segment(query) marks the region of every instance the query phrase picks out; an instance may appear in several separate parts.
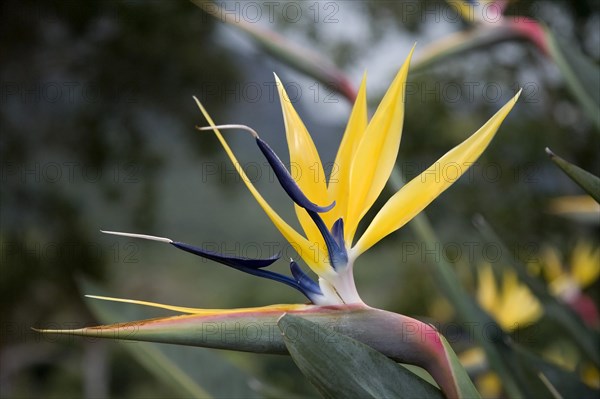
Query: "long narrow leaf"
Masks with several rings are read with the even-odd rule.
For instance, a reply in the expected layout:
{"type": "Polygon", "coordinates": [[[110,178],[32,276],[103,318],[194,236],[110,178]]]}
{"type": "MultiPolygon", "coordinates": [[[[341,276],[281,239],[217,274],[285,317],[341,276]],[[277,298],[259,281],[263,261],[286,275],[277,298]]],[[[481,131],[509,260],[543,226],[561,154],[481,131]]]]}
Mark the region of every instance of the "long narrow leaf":
{"type": "Polygon", "coordinates": [[[600,67],[591,60],[586,57],[578,48],[571,43],[567,43],[559,37],[551,32],[550,28],[545,28],[544,32],[550,55],[561,71],[566,81],[568,87],[580,104],[591,121],[600,129],[600,67]]]}
{"type": "Polygon", "coordinates": [[[549,148],[546,148],[546,152],[552,161],[566,174],[576,183],[599,203],[600,203],[600,178],[581,168],[567,161],[553,153],[549,148]]]}
{"type": "Polygon", "coordinates": [[[592,388],[581,382],[578,376],[574,373],[548,362],[542,358],[522,348],[515,347],[516,361],[531,365],[528,370],[531,373],[530,378],[541,378],[548,384],[552,384],[552,389],[565,399],[571,397],[582,399],[596,399],[600,397],[600,391],[592,388]]]}

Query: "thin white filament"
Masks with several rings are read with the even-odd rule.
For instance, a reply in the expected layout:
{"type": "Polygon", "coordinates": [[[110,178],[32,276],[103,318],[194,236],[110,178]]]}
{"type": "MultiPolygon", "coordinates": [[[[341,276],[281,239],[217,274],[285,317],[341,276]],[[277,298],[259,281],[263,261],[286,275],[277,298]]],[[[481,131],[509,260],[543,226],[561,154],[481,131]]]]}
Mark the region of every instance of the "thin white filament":
{"type": "Polygon", "coordinates": [[[173,243],[173,240],[172,240],[168,238],[149,235],[130,233],[123,232],[109,231],[100,230],[102,233],[127,237],[138,238],[142,239],[162,242],[167,243],[173,243]]]}
{"type": "Polygon", "coordinates": [[[238,129],[245,130],[251,133],[254,138],[258,138],[259,136],[257,132],[253,129],[246,125],[238,124],[224,124],[226,125],[222,125],[210,126],[202,127],[196,126],[196,129],[203,131],[213,130],[220,129],[238,129]]]}

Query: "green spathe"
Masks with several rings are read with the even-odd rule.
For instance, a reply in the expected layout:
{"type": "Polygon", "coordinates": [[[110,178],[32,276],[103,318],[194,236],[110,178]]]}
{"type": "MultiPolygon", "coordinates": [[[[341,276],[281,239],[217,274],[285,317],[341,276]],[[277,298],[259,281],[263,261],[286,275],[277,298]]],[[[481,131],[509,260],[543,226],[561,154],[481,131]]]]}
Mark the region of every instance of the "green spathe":
{"type": "Polygon", "coordinates": [[[39,330],[43,332],[124,340],[155,342],[260,353],[289,354],[288,350],[278,322],[284,314],[303,318],[324,328],[335,327],[335,332],[361,342],[395,361],[420,366],[429,372],[448,397],[472,397],[461,394],[465,385],[472,386],[471,382],[465,383],[466,374],[458,362],[454,361],[455,355],[436,329],[430,325],[409,317],[359,304],[335,306],[290,306],[288,310],[283,307],[272,307],[244,309],[225,313],[209,312],[202,314],[188,314],[70,330],[39,330]]]}

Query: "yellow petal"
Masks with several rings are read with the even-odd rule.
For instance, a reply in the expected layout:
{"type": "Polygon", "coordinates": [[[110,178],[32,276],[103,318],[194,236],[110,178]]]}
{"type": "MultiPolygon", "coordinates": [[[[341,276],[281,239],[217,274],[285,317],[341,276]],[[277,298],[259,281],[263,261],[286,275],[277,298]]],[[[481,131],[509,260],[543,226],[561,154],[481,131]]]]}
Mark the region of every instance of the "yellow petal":
{"type": "Polygon", "coordinates": [[[406,82],[410,60],[414,50],[414,46],[385,95],[368,125],[355,153],[350,172],[348,215],[345,225],[345,236],[346,242],[351,243],[358,224],[380,194],[386,183],[394,166],[399,148],[404,116],[404,102],[406,82]]]}
{"type": "Polygon", "coordinates": [[[392,196],[377,214],[372,222],[353,249],[356,257],[367,250],[384,237],[398,229],[408,222],[457,180],[481,154],[491,141],[501,124],[512,108],[520,95],[520,91],[476,132],[462,143],[451,150],[418,176],[413,179],[392,196]]]}
{"type": "Polygon", "coordinates": [[[496,286],[496,282],[493,273],[492,266],[486,262],[478,267],[478,274],[477,299],[480,304],[486,311],[491,312],[497,307],[498,297],[496,286]]]}
{"type": "Polygon", "coordinates": [[[91,295],[85,295],[89,298],[115,302],[127,303],[151,307],[175,311],[177,312],[189,314],[212,315],[217,315],[234,314],[244,312],[265,312],[280,311],[284,312],[289,311],[295,311],[309,309],[312,305],[295,304],[285,305],[272,305],[255,308],[220,309],[208,309],[184,307],[170,305],[138,300],[111,297],[91,295]]]}
{"type": "Polygon", "coordinates": [[[497,289],[496,281],[491,264],[486,262],[478,267],[478,276],[477,299],[480,304],[489,314],[493,316],[504,330],[510,331],[533,323],[539,319],[543,313],[542,305],[531,292],[528,287],[520,282],[515,272],[510,269],[503,269],[503,273],[502,278],[503,282],[500,290],[497,289]]]}
{"type": "Polygon", "coordinates": [[[595,367],[591,364],[587,363],[583,367],[580,372],[581,377],[584,382],[589,386],[595,389],[600,389],[600,371],[595,367]]]}
{"type": "MultiPolygon", "coordinates": [[[[320,206],[325,206],[331,203],[328,195],[324,171],[319,155],[313,141],[304,124],[294,108],[279,78],[275,75],[276,83],[280,98],[290,156],[290,172],[301,189],[310,201],[320,206]]],[[[319,246],[319,248],[324,248],[324,241],[316,226],[304,208],[295,204],[295,208],[298,219],[309,241],[319,246]]]]}
{"type": "MultiPolygon", "coordinates": [[[[215,127],[214,132],[219,140],[242,179],[251,193],[273,223],[282,234],[315,273],[320,274],[325,272],[329,266],[326,264],[318,261],[319,259],[314,254],[314,245],[301,235],[282,219],[271,207],[261,195],[244,172],[235,156],[220,132],[215,127]]],[[[202,113],[211,126],[216,126],[203,106],[195,96],[194,99],[202,113]]]]}
{"type": "Polygon", "coordinates": [[[502,392],[503,387],[503,383],[501,379],[493,372],[487,371],[476,377],[476,383],[477,389],[481,395],[481,397],[500,397],[502,392]]]}
{"type": "MultiPolygon", "coordinates": [[[[347,220],[350,177],[350,172],[352,161],[361,140],[366,130],[368,120],[366,90],[366,73],[365,73],[354,105],[332,168],[331,174],[329,178],[328,189],[331,199],[335,199],[336,205],[327,215],[334,221],[341,217],[346,221],[347,220]]],[[[348,246],[352,244],[349,241],[348,246]]]]}
{"type": "Polygon", "coordinates": [[[536,322],[541,316],[543,312],[542,307],[539,301],[531,292],[528,287],[520,282],[515,272],[509,269],[504,271],[502,292],[500,296],[500,303],[497,309],[491,311],[496,317],[501,326],[506,330],[514,330],[536,322]]]}
{"type": "Polygon", "coordinates": [[[579,242],[573,250],[571,258],[571,272],[573,279],[577,282],[579,286],[583,288],[587,287],[596,281],[600,275],[600,250],[597,246],[595,249],[590,243],[586,242],[579,242]]]}
{"type": "Polygon", "coordinates": [[[562,255],[558,251],[557,249],[552,247],[547,246],[542,249],[541,253],[542,261],[542,269],[545,277],[547,281],[552,282],[562,277],[565,273],[563,268],[561,259],[562,255]]]}

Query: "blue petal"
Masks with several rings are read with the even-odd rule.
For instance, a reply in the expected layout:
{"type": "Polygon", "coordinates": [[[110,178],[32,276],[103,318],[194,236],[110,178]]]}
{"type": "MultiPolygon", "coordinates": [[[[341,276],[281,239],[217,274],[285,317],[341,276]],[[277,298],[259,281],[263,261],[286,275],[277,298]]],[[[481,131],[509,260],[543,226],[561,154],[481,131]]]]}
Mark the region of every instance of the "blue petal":
{"type": "Polygon", "coordinates": [[[310,211],[322,213],[331,210],[335,205],[335,201],[328,206],[323,207],[315,204],[306,197],[292,177],[280,159],[272,149],[268,145],[265,141],[257,137],[256,140],[258,146],[272,168],[278,180],[283,188],[293,201],[300,206],[310,211]]]}
{"type": "Polygon", "coordinates": [[[243,267],[257,269],[266,267],[272,264],[280,258],[279,254],[273,256],[269,258],[261,259],[255,259],[231,256],[227,256],[214,252],[201,249],[185,243],[175,241],[170,243],[176,247],[187,252],[212,260],[231,267],[243,267]]]}
{"type": "Polygon", "coordinates": [[[344,228],[343,219],[339,218],[333,225],[331,229],[331,233],[335,240],[338,244],[340,246],[345,246],[344,239],[344,228]]]}
{"type": "Polygon", "coordinates": [[[209,259],[249,274],[265,278],[285,284],[299,291],[311,301],[314,294],[322,295],[321,291],[318,285],[313,281],[297,267],[301,274],[293,274],[298,272],[292,268],[292,274],[294,275],[294,279],[276,272],[265,270],[263,268],[270,265],[276,261],[281,256],[277,255],[270,258],[262,259],[253,259],[229,256],[224,255],[210,251],[203,250],[185,243],[177,242],[171,242],[172,245],[187,252],[209,259]]]}
{"type": "Polygon", "coordinates": [[[329,255],[331,266],[335,269],[338,267],[342,267],[347,264],[348,258],[344,243],[343,242],[339,244],[332,234],[328,229],[319,214],[313,211],[307,210],[308,213],[319,230],[324,239],[329,255]]]}
{"type": "Polygon", "coordinates": [[[299,286],[307,292],[311,292],[316,294],[323,295],[319,285],[311,278],[305,273],[303,271],[300,267],[295,261],[291,260],[290,265],[290,269],[292,274],[299,286]]]}

